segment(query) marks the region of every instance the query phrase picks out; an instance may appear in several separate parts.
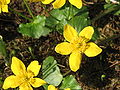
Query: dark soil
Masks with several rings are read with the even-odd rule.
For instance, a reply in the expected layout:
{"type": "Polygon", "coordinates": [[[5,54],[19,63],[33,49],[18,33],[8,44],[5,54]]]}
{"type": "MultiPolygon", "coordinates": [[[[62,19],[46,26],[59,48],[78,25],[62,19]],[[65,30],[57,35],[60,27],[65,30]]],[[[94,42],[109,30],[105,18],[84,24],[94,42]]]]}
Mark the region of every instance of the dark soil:
{"type": "MultiPolygon", "coordinates": [[[[76,78],[83,90],[120,90],[120,80],[119,82],[120,76],[120,60],[120,31],[120,16],[116,16],[112,14],[110,14],[103,17],[101,18],[95,22],[94,26],[98,27],[99,30],[101,35],[99,40],[97,41],[99,45],[103,50],[101,54],[96,57],[92,58],[88,58],[84,55],[83,58],[82,63],[80,68],[76,73],[72,72],[68,73],[67,75],[68,75],[72,74],[76,76],[76,78]],[[112,35],[117,35],[113,39],[106,42],[105,39],[108,37],[114,36],[112,35]],[[86,60],[84,60],[84,57],[86,57],[86,60]]],[[[26,66],[33,60],[37,60],[41,63],[45,58],[49,56],[53,56],[57,61],[59,65],[62,74],[66,73],[69,69],[68,62],[68,57],[70,56],[65,56],[58,54],[54,51],[54,49],[56,45],[64,40],[63,36],[56,31],[51,32],[49,35],[43,37],[43,36],[38,39],[34,39],[29,37],[23,36],[19,33],[18,33],[17,29],[20,23],[25,23],[30,21],[26,20],[18,15],[13,13],[11,10],[9,13],[4,13],[0,14],[0,35],[2,35],[4,40],[5,41],[8,54],[9,59],[10,58],[14,55],[20,59],[24,62],[26,66]],[[31,49],[33,53],[31,53],[29,49],[31,49]]],[[[30,5],[33,11],[34,15],[44,15],[49,16],[48,12],[52,9],[51,5],[44,6],[44,7],[40,7],[43,6],[40,2],[38,3],[31,3],[30,5]]],[[[30,16],[22,1],[20,0],[12,0],[9,6],[15,10],[22,13],[27,16],[30,17],[30,16]]],[[[8,76],[12,74],[12,73],[9,67],[6,67],[5,63],[1,57],[0,59],[0,76],[3,80],[8,76]]],[[[89,10],[92,10],[92,15],[90,12],[90,15],[91,19],[97,15],[96,12],[94,12],[96,8],[100,9],[100,4],[99,7],[88,5],[89,6],[89,10]]],[[[42,86],[41,88],[35,89],[36,90],[42,90],[42,86]]],[[[101,10],[98,11],[102,11],[102,7],[101,5],[101,10]]],[[[0,85],[1,88],[3,86],[1,85],[0,85]]]]}

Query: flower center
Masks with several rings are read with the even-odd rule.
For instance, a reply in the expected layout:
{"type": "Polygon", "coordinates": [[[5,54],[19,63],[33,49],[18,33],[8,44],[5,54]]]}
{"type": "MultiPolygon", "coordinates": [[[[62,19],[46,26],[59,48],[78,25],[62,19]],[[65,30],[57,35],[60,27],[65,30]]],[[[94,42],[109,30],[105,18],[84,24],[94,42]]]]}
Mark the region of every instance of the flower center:
{"type": "Polygon", "coordinates": [[[31,79],[31,77],[32,79],[34,75],[32,71],[29,71],[24,75],[22,81],[23,79],[23,83],[29,83],[31,79]]]}
{"type": "Polygon", "coordinates": [[[75,51],[80,51],[78,52],[83,53],[86,49],[87,47],[88,49],[88,46],[86,42],[89,41],[84,37],[79,37],[75,39],[71,42],[71,43],[74,50],[73,49],[73,53],[75,51]]]}

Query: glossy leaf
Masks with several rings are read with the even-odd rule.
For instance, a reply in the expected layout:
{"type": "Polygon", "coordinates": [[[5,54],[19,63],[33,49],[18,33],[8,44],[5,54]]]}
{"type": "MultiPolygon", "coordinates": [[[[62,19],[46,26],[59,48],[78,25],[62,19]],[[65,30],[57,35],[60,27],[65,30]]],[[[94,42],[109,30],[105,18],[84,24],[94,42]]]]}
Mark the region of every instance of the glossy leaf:
{"type": "Polygon", "coordinates": [[[36,16],[36,17],[33,22],[24,24],[20,24],[19,27],[19,32],[23,34],[24,35],[35,38],[39,38],[39,37],[47,35],[50,31],[50,29],[46,27],[45,28],[45,23],[46,17],[42,16],[36,16]]]}
{"type": "Polygon", "coordinates": [[[74,76],[70,75],[71,76],[67,76],[64,78],[63,79],[62,83],[60,87],[60,90],[62,89],[62,90],[66,88],[70,88],[72,90],[82,90],[82,89],[79,85],[74,76]]]}
{"type": "Polygon", "coordinates": [[[82,16],[76,16],[70,20],[69,23],[69,24],[75,28],[75,31],[76,29],[78,33],[85,27],[89,25],[90,22],[89,21],[86,17],[82,16]]]}
{"type": "Polygon", "coordinates": [[[93,41],[97,40],[100,36],[100,34],[98,30],[96,29],[98,28],[94,28],[94,33],[91,39],[93,41]]]}
{"type": "Polygon", "coordinates": [[[56,59],[55,61],[54,58],[51,56],[50,56],[48,57],[43,61],[42,70],[44,80],[49,84],[51,84],[55,86],[58,86],[61,82],[63,77],[62,76],[60,72],[60,70],[58,66],[57,65],[56,59]]]}
{"type": "MultiPolygon", "coordinates": [[[[116,7],[119,6],[120,6],[120,5],[114,4],[105,4],[104,7],[105,10],[111,9],[116,7]]],[[[120,9],[119,9],[117,10],[116,10],[113,12],[115,16],[116,15],[120,15],[120,9]]],[[[119,3],[120,3],[120,2],[119,1],[119,3]]]]}

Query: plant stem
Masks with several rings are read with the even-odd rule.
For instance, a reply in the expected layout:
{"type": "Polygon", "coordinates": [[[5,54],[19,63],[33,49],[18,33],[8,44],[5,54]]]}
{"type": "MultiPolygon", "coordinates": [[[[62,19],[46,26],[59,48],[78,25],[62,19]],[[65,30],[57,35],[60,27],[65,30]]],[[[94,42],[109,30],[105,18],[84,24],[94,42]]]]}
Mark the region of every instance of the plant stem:
{"type": "Polygon", "coordinates": [[[67,72],[63,74],[63,77],[70,73],[72,71],[71,70],[67,71],[67,72]]]}
{"type": "Polygon", "coordinates": [[[29,13],[32,17],[34,20],[34,17],[30,8],[26,1],[27,0],[23,0],[25,5],[26,5],[27,8],[29,13]]]}
{"type": "Polygon", "coordinates": [[[34,21],[30,18],[29,18],[22,14],[18,12],[13,9],[9,8],[10,10],[22,17],[30,21],[34,21]]]}
{"type": "Polygon", "coordinates": [[[103,12],[102,12],[97,16],[91,20],[92,22],[92,24],[94,24],[96,20],[97,20],[109,13],[113,11],[118,10],[120,9],[120,5],[116,6],[107,10],[106,10],[103,12]]]}

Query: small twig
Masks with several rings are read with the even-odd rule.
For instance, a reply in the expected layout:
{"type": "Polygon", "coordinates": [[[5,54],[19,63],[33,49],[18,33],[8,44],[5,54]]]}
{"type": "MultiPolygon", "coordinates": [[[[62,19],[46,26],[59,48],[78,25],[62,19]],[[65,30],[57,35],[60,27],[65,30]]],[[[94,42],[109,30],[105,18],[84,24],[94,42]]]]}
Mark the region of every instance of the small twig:
{"type": "Polygon", "coordinates": [[[30,18],[29,18],[22,14],[18,12],[13,9],[9,8],[9,9],[15,13],[16,14],[17,14],[22,17],[30,21],[34,21],[30,18]]]}
{"type": "Polygon", "coordinates": [[[108,67],[112,67],[118,64],[120,64],[120,62],[118,61],[113,64],[108,67]]]}
{"type": "Polygon", "coordinates": [[[29,13],[32,17],[34,20],[34,17],[30,8],[26,1],[27,0],[23,0],[25,5],[26,5],[27,8],[29,13]]]}
{"type": "Polygon", "coordinates": [[[120,38],[120,34],[116,35],[114,35],[110,37],[108,37],[108,38],[103,40],[99,42],[98,41],[98,45],[103,45],[108,42],[115,39],[120,38]]]}
{"type": "Polygon", "coordinates": [[[64,68],[66,67],[60,64],[56,64],[60,67],[64,68]]]}

